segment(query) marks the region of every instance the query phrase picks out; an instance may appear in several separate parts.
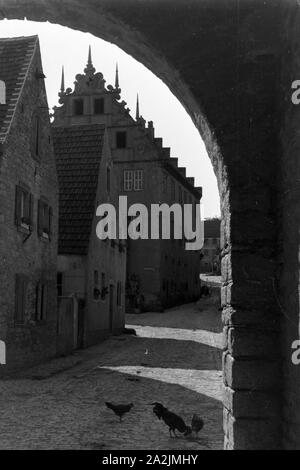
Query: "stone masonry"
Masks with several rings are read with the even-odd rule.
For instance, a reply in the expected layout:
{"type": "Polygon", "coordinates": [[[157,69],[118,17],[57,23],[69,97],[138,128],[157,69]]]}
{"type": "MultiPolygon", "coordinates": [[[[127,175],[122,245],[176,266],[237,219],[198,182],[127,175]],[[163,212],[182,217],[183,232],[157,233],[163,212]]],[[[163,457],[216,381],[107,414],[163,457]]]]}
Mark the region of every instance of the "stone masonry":
{"type": "Polygon", "coordinates": [[[35,36],[27,38],[17,38],[1,41],[4,57],[0,65],[0,76],[7,79],[7,87],[10,103],[15,103],[13,111],[9,111],[4,124],[10,122],[6,135],[1,139],[0,174],[0,209],[1,215],[0,258],[0,314],[1,338],[6,344],[7,364],[2,366],[0,370],[1,375],[15,368],[34,364],[55,356],[56,352],[56,270],[57,246],[58,191],[54,155],[52,144],[49,115],[38,38],[35,36]],[[22,184],[30,194],[30,223],[17,222],[17,210],[18,204],[17,189],[22,184]],[[47,206],[52,209],[51,224],[51,233],[46,235],[40,232],[40,198],[46,198],[47,206]],[[25,65],[17,77],[13,77],[8,70],[20,57],[20,51],[23,51],[25,65]],[[17,276],[22,276],[26,285],[22,298],[17,294],[17,276]],[[22,319],[17,317],[18,302],[22,302],[24,310],[22,319]],[[37,133],[35,131],[34,122],[35,116],[39,117],[37,133]],[[36,140],[38,140],[39,154],[34,156],[36,140]],[[38,311],[43,310],[43,317],[39,317],[38,311]],[[15,89],[11,89],[15,81],[15,89]],[[9,61],[5,54],[9,54],[9,61]]]}
{"type": "Polygon", "coordinates": [[[222,270],[223,280],[222,297],[224,328],[226,343],[223,360],[224,382],[224,425],[226,449],[288,449],[299,448],[300,439],[299,392],[300,366],[291,365],[291,341],[299,338],[299,198],[298,108],[291,103],[291,82],[299,78],[299,2],[295,0],[212,1],[206,0],[152,1],[88,0],[83,4],[78,0],[42,2],[38,0],[0,0],[2,17],[50,21],[91,33],[117,44],[160,77],[185,107],[203,137],[218,180],[222,211],[222,270]]]}

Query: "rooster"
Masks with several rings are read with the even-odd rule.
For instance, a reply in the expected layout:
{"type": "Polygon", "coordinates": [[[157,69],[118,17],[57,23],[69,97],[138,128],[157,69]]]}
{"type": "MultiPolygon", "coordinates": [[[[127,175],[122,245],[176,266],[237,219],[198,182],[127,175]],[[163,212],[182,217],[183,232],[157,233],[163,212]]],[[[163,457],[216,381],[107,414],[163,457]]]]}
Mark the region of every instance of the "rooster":
{"type": "Polygon", "coordinates": [[[153,413],[159,418],[157,419],[162,419],[169,428],[169,433],[172,438],[172,431],[176,438],[176,429],[185,436],[189,435],[192,431],[190,427],[186,425],[182,418],[165,408],[161,403],[155,402],[150,404],[154,406],[153,409],[153,413]]]}
{"type": "Polygon", "coordinates": [[[120,422],[122,421],[122,417],[131,410],[132,407],[134,406],[133,403],[127,404],[114,404],[109,402],[105,402],[106,406],[114,412],[120,418],[120,422]]]}
{"type": "Polygon", "coordinates": [[[192,418],[191,424],[191,428],[192,432],[195,432],[198,437],[198,435],[199,431],[203,428],[204,424],[204,421],[198,415],[194,414],[192,418]]]}

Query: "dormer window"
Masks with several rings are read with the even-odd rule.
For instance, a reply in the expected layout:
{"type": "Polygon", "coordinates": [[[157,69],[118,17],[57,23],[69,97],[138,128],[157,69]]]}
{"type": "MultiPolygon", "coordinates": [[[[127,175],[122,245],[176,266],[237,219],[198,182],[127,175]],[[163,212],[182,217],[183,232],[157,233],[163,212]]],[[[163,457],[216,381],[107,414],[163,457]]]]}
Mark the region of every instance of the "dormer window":
{"type": "Polygon", "coordinates": [[[79,116],[84,114],[84,103],[83,99],[75,99],[73,102],[73,109],[74,115],[79,116]]]}
{"type": "Polygon", "coordinates": [[[104,98],[96,98],[94,101],[94,114],[100,115],[98,114],[104,114],[104,98]]]}

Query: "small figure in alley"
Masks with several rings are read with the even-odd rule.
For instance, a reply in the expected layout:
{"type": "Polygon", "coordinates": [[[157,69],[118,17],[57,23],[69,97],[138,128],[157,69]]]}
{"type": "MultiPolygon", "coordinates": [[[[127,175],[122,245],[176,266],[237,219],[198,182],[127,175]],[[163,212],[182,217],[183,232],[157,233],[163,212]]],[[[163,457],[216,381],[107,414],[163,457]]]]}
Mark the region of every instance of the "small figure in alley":
{"type": "Polygon", "coordinates": [[[201,287],[200,294],[200,298],[204,297],[208,297],[211,296],[211,290],[208,286],[204,285],[201,287]]]}

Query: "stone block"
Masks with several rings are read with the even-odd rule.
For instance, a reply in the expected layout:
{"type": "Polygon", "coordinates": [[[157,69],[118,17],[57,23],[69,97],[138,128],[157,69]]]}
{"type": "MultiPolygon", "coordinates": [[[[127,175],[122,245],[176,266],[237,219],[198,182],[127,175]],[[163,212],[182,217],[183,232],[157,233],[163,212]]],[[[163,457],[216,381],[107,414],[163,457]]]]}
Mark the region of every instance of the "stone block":
{"type": "Polygon", "coordinates": [[[266,361],[258,358],[255,360],[239,360],[235,359],[228,353],[223,353],[224,380],[225,384],[235,390],[277,390],[280,382],[280,373],[277,362],[266,361]]]}

